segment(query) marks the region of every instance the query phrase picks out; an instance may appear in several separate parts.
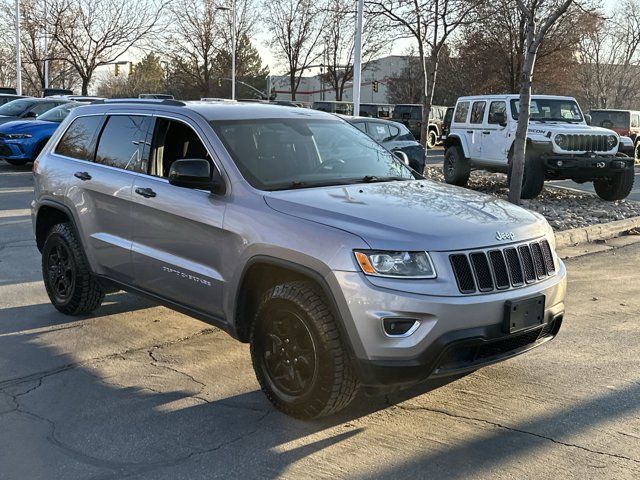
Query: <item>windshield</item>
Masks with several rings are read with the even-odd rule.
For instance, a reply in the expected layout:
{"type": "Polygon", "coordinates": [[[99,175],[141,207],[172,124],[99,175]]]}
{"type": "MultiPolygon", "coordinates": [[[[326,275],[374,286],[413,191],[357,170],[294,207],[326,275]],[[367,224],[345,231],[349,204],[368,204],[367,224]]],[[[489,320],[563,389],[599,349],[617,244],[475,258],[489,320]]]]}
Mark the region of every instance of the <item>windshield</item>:
{"type": "Polygon", "coordinates": [[[33,100],[23,99],[17,99],[0,106],[0,115],[11,116],[19,116],[31,107],[35,103],[33,100]]]}
{"type": "Polygon", "coordinates": [[[211,124],[247,181],[256,188],[263,190],[277,190],[381,181],[414,179],[413,173],[392,154],[359,130],[345,121],[298,119],[271,119],[228,121],[212,121],[211,124]]]}
{"type": "Polygon", "coordinates": [[[626,111],[591,111],[592,121],[591,125],[607,128],[621,128],[630,129],[630,112],[626,111]]]}
{"type": "MultiPolygon", "coordinates": [[[[530,118],[533,121],[554,121],[581,122],[583,118],[579,108],[575,100],[569,99],[531,99],[530,118]]],[[[516,99],[511,99],[511,109],[513,118],[517,120],[519,113],[519,101],[516,99]]]]}
{"type": "Polygon", "coordinates": [[[71,110],[80,104],[70,103],[61,105],[50,110],[41,115],[38,119],[40,120],[60,123],[65,119],[71,110]]]}

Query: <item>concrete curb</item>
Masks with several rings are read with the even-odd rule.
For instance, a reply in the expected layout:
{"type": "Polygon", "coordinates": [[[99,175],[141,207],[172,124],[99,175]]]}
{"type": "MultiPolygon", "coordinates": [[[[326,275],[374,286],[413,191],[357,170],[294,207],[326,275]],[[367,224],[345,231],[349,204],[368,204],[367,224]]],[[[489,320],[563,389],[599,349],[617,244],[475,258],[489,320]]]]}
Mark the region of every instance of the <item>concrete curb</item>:
{"type": "Polygon", "coordinates": [[[636,228],[640,229],[640,216],[631,218],[600,224],[557,232],[555,234],[557,248],[565,247],[578,244],[592,242],[598,240],[604,240],[616,237],[623,233],[636,228]]]}

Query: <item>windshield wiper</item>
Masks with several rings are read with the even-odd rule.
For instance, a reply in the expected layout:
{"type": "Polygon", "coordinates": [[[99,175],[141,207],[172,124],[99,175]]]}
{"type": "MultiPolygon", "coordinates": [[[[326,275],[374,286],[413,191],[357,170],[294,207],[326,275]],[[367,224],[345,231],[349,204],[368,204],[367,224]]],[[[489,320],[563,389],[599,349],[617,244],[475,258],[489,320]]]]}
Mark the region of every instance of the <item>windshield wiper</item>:
{"type": "Polygon", "coordinates": [[[368,175],[363,177],[358,181],[361,183],[369,183],[386,182],[391,181],[410,180],[403,177],[395,176],[382,176],[368,175]]]}

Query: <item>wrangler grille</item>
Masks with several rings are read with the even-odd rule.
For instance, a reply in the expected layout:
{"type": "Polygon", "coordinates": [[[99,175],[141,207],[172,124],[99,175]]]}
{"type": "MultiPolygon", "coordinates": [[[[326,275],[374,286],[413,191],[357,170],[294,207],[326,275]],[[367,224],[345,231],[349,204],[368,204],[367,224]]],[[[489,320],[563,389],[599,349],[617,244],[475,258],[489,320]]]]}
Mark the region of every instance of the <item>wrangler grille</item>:
{"type": "Polygon", "coordinates": [[[537,283],[555,274],[556,270],[551,248],[547,240],[539,241],[502,249],[493,249],[487,252],[481,251],[475,251],[467,253],[457,253],[450,255],[450,261],[460,292],[464,294],[479,292],[488,292],[521,287],[527,284],[537,283]]]}
{"type": "Polygon", "coordinates": [[[610,150],[607,144],[607,139],[608,135],[590,135],[571,134],[565,135],[566,139],[566,144],[562,150],[571,151],[602,152],[610,150]]]}

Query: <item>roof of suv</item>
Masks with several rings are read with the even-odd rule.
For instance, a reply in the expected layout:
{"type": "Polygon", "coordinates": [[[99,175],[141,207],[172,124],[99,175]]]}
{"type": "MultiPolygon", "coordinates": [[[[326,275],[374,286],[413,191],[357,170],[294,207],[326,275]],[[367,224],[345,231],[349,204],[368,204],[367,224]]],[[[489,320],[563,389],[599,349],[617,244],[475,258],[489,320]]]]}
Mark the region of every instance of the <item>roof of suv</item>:
{"type": "Polygon", "coordinates": [[[235,120],[281,118],[298,118],[302,117],[324,119],[335,119],[334,115],[311,109],[268,104],[233,102],[191,101],[184,102],[172,100],[138,99],[102,100],[79,108],[83,113],[90,109],[102,112],[115,108],[121,109],[125,108],[134,111],[140,107],[160,107],[178,112],[184,109],[195,111],[209,121],[214,120],[235,120]]]}
{"type": "MultiPolygon", "coordinates": [[[[492,94],[490,95],[480,95],[459,97],[457,102],[471,100],[483,100],[481,99],[489,100],[518,99],[520,94],[492,94]]],[[[571,100],[575,100],[574,97],[569,96],[547,95],[535,95],[535,94],[530,97],[533,99],[548,99],[571,100]]]]}

